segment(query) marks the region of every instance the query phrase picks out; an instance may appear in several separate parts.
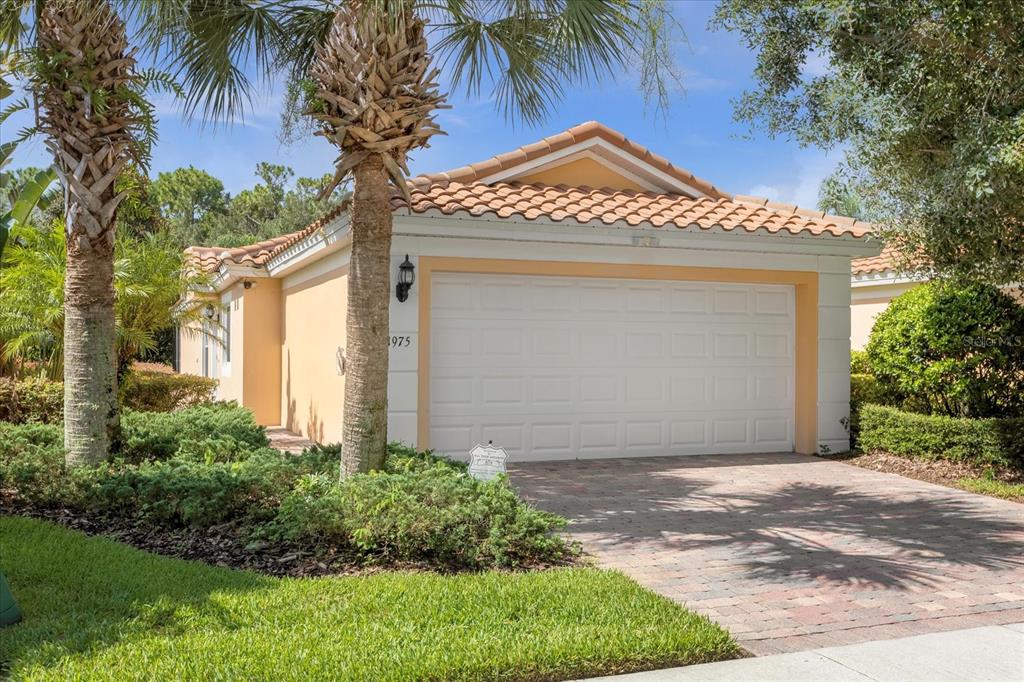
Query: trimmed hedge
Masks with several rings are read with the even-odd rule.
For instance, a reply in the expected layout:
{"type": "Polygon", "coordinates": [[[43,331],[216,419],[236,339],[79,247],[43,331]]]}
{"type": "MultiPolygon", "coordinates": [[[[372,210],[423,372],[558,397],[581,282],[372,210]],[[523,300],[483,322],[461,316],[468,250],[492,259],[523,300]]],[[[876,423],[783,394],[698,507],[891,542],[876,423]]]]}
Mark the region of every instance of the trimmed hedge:
{"type": "Polygon", "coordinates": [[[121,401],[124,408],[141,411],[166,412],[213,402],[218,381],[210,378],[185,374],[178,374],[137,369],[128,373],[121,387],[121,401]]]}
{"type": "Polygon", "coordinates": [[[19,424],[26,423],[61,423],[63,419],[63,383],[40,378],[14,379],[5,377],[0,379],[0,421],[19,424]]]}
{"type": "Polygon", "coordinates": [[[929,459],[936,459],[1020,467],[1024,467],[1024,418],[997,418],[975,419],[913,413],[882,405],[866,404],[859,409],[860,445],[864,451],[882,451],[901,456],[929,459]]]}

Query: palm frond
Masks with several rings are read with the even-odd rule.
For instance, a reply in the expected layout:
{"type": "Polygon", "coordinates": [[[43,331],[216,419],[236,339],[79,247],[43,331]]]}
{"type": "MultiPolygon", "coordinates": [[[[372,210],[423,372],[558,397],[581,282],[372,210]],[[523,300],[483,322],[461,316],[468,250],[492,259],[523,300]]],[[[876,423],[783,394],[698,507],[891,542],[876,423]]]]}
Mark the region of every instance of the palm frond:
{"type": "Polygon", "coordinates": [[[129,4],[132,20],[139,27],[139,38],[142,46],[168,69],[182,88],[184,113],[189,117],[200,117],[204,123],[229,123],[242,118],[251,107],[251,97],[256,86],[246,73],[246,67],[253,66],[261,85],[268,85],[278,50],[287,42],[278,21],[281,2],[250,2],[246,0],[145,0],[129,4]]]}

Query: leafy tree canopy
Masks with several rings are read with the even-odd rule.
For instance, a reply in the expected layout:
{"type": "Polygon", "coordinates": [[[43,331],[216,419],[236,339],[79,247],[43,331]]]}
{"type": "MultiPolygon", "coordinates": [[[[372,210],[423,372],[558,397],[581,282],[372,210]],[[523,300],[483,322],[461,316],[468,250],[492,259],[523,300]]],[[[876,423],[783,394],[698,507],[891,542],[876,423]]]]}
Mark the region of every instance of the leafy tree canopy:
{"type": "Polygon", "coordinates": [[[846,174],[870,213],[886,218],[882,235],[901,249],[905,261],[935,276],[954,276],[1000,284],[1024,279],[1024,138],[1024,4],[1014,0],[979,0],[975,2],[936,0],[871,3],[852,0],[722,0],[713,24],[739,32],[757,55],[756,86],[737,101],[737,118],[764,126],[772,135],[791,135],[801,143],[830,147],[847,144],[846,174]]]}

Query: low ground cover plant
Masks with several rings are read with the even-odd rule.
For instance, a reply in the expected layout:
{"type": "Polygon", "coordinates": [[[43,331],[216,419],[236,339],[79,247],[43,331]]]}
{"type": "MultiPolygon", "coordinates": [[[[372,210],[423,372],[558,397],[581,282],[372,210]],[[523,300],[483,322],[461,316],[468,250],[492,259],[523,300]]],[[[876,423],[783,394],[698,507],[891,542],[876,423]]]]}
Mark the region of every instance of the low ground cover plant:
{"type": "Polygon", "coordinates": [[[37,509],[59,508],[120,525],[130,522],[162,533],[230,527],[240,542],[275,548],[285,555],[292,549],[323,556],[342,556],[352,565],[420,565],[446,570],[472,570],[560,564],[573,560],[577,550],[558,534],[565,520],[527,505],[503,478],[483,483],[469,476],[463,464],[393,444],[384,471],[339,479],[339,447],[314,447],[295,455],[269,449],[263,428],[256,425],[250,411],[229,403],[189,408],[171,413],[126,412],[122,421],[124,449],[118,458],[93,468],[65,469],[61,428],[43,424],[0,424],[0,488],[11,501],[37,509]]]}

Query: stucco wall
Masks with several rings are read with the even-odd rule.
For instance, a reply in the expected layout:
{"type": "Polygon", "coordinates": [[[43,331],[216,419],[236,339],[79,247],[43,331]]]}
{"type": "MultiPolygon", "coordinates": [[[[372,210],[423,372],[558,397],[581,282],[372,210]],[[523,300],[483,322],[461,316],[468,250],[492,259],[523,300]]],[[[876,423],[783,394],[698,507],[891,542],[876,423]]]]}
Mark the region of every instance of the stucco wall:
{"type": "Polygon", "coordinates": [[[337,373],[337,350],[345,347],[347,299],[347,265],[314,274],[304,269],[284,281],[281,296],[283,328],[280,350],[281,387],[279,395],[282,422],[291,430],[322,443],[341,441],[344,391],[344,377],[337,373]]]}
{"type": "Polygon", "coordinates": [[[202,375],[202,336],[198,325],[191,325],[177,330],[178,346],[178,371],[183,374],[202,375]]]}
{"type": "Polygon", "coordinates": [[[646,189],[634,181],[613,171],[606,166],[590,158],[581,158],[550,169],[529,174],[516,178],[518,182],[548,184],[552,185],[563,184],[574,186],[586,186],[594,188],[607,188],[637,190],[646,189]]]}
{"type": "Polygon", "coordinates": [[[273,279],[259,279],[252,282],[252,287],[243,293],[240,306],[242,313],[237,321],[233,317],[232,322],[235,333],[232,338],[232,345],[234,349],[238,337],[244,338],[239,353],[232,355],[231,373],[243,375],[242,403],[253,410],[258,423],[265,425],[276,425],[281,423],[281,378],[282,308],[281,281],[273,279]],[[240,358],[243,363],[242,372],[236,371],[236,362],[240,358]]]}
{"type": "Polygon", "coordinates": [[[852,296],[850,312],[850,328],[851,348],[855,350],[862,350],[867,344],[876,317],[888,307],[890,300],[914,287],[915,283],[902,283],[896,284],[880,283],[856,286],[851,289],[852,296]]]}

